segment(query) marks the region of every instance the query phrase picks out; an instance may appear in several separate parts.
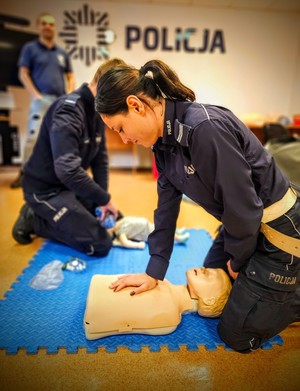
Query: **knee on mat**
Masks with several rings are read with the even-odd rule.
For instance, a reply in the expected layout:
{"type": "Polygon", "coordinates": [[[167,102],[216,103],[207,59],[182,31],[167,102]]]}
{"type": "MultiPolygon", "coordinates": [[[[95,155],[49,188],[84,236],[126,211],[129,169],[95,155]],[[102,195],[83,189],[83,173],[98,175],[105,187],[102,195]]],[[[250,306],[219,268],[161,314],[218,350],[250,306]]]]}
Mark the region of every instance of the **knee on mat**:
{"type": "Polygon", "coordinates": [[[225,344],[232,349],[240,353],[249,353],[256,350],[261,347],[262,343],[261,338],[255,337],[253,335],[249,335],[245,333],[237,333],[233,331],[226,327],[220,322],[217,327],[218,332],[220,337],[225,344]]]}
{"type": "Polygon", "coordinates": [[[105,232],[99,236],[99,232],[89,232],[89,236],[85,233],[84,237],[81,236],[76,238],[76,246],[73,246],[88,255],[92,256],[103,257],[107,256],[112,247],[112,241],[111,236],[105,232]]]}
{"type": "Polygon", "coordinates": [[[111,238],[107,238],[106,240],[96,241],[94,242],[92,246],[93,246],[94,255],[101,257],[107,256],[109,253],[112,247],[112,242],[111,238]]]}

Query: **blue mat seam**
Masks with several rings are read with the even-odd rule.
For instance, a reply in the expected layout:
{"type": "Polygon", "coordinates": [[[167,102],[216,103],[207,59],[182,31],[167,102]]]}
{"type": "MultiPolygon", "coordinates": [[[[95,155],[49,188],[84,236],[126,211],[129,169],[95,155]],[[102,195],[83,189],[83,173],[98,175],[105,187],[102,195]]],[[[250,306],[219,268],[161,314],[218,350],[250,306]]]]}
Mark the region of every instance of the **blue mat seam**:
{"type": "MultiPolygon", "coordinates": [[[[142,348],[146,347],[152,352],[159,352],[164,345],[171,352],[179,351],[182,346],[191,351],[196,351],[203,345],[207,351],[213,351],[222,345],[225,350],[231,350],[222,341],[217,332],[218,319],[209,319],[200,317],[197,313],[184,315],[181,322],[173,333],[167,335],[157,336],[134,334],[112,336],[89,342],[85,337],[83,322],[86,299],[91,278],[95,274],[114,274],[143,272],[149,260],[148,246],[145,250],[131,250],[119,248],[113,248],[109,255],[103,258],[90,257],[64,245],[46,240],[16,280],[5,294],[5,299],[0,300],[0,349],[4,349],[7,354],[17,354],[19,350],[26,350],[27,354],[37,354],[40,349],[45,349],[48,354],[57,354],[60,349],[65,349],[68,354],[77,353],[79,349],[86,349],[86,353],[94,353],[103,348],[109,353],[117,352],[119,348],[124,347],[133,352],[140,352],[142,348]],[[81,273],[64,272],[64,280],[58,288],[52,291],[38,291],[31,288],[28,283],[40,270],[44,266],[55,259],[65,262],[71,257],[79,257],[87,262],[87,270],[81,273]]],[[[208,232],[202,229],[190,229],[190,238],[186,244],[175,244],[174,249],[166,278],[174,284],[186,284],[185,272],[190,268],[201,265],[212,242],[212,237],[208,232]]],[[[279,335],[264,344],[263,349],[271,349],[274,344],[283,345],[283,340],[279,335]]]]}

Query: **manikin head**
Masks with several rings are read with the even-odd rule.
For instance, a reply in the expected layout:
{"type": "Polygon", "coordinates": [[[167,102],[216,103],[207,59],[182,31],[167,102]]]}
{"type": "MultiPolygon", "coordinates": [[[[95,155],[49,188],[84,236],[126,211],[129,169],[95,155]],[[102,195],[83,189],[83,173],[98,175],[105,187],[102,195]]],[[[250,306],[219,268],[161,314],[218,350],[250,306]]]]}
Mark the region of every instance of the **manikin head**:
{"type": "Polygon", "coordinates": [[[198,314],[205,317],[219,317],[225,305],[232,287],[232,285],[229,277],[224,270],[219,268],[217,269],[201,267],[202,268],[195,268],[189,269],[186,273],[188,284],[188,288],[191,298],[198,300],[198,314]]]}

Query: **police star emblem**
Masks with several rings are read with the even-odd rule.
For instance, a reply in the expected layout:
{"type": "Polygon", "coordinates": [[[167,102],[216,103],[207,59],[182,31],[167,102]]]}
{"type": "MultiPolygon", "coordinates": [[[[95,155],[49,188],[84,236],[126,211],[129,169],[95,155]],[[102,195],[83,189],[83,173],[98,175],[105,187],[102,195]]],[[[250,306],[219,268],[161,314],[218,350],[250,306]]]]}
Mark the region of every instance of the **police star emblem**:
{"type": "Polygon", "coordinates": [[[90,66],[95,60],[105,60],[109,59],[109,46],[115,39],[115,33],[109,29],[109,16],[107,12],[94,11],[86,3],[80,9],[71,11],[64,11],[64,24],[62,30],[59,34],[65,45],[65,49],[71,58],[81,60],[86,66],[90,66]]]}

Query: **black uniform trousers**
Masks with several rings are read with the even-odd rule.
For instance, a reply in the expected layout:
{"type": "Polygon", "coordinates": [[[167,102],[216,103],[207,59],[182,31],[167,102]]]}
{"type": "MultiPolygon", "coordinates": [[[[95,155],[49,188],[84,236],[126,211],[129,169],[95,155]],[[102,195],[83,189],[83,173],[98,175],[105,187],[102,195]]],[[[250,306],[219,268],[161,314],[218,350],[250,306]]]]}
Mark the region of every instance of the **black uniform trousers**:
{"type": "MultiPolygon", "coordinates": [[[[233,283],[232,291],[221,315],[218,327],[218,331],[221,338],[228,346],[237,351],[245,353],[258,349],[262,344],[285,329],[289,324],[300,320],[300,287],[299,283],[300,271],[300,258],[282,251],[273,245],[260,233],[258,239],[256,251],[241,270],[237,278],[233,283]]],[[[273,228],[287,235],[300,239],[300,201],[299,196],[294,206],[286,213],[275,220],[267,223],[273,228]]],[[[204,267],[221,268],[228,272],[226,264],[229,256],[224,253],[223,229],[222,227],[205,259],[204,267]]]]}
{"type": "Polygon", "coordinates": [[[74,193],[68,190],[63,190],[45,194],[25,194],[25,199],[35,213],[34,226],[34,230],[36,235],[63,243],[69,246],[89,255],[102,256],[106,256],[111,248],[112,244],[111,237],[105,228],[101,227],[95,215],[95,209],[96,205],[85,200],[77,198],[74,193]]]}

